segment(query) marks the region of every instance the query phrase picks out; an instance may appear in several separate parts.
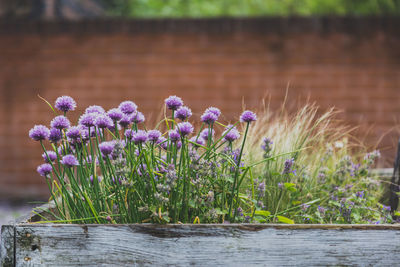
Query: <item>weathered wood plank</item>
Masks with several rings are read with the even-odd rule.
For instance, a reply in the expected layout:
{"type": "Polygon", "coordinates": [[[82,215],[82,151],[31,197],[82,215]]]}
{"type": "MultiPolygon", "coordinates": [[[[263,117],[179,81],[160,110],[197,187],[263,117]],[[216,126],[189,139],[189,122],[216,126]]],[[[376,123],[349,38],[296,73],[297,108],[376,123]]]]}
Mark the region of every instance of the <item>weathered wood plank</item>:
{"type": "Polygon", "coordinates": [[[400,227],[395,225],[381,226],[359,226],[355,225],[326,227],[304,227],[284,225],[95,225],[38,225],[22,224],[16,226],[16,249],[15,254],[16,266],[157,266],[187,266],[191,265],[210,266],[303,265],[307,266],[320,265],[330,265],[395,266],[400,263],[400,227]]]}
{"type": "Polygon", "coordinates": [[[0,255],[0,266],[5,267],[9,267],[14,266],[14,229],[15,229],[13,225],[3,225],[1,228],[1,234],[0,255]]]}

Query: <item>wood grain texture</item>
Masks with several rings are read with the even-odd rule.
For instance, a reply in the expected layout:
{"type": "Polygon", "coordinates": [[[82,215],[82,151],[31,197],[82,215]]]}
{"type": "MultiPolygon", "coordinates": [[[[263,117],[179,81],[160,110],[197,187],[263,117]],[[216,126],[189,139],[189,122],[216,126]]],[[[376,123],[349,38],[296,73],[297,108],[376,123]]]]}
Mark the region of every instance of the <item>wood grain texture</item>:
{"type": "Polygon", "coordinates": [[[45,224],[41,225],[21,224],[16,226],[16,247],[15,256],[16,266],[255,266],[300,265],[304,266],[327,265],[395,266],[400,263],[400,225],[377,226],[369,225],[326,226],[300,225],[177,225],[67,225],[45,224]]]}
{"type": "Polygon", "coordinates": [[[3,225],[1,229],[1,233],[0,256],[0,266],[5,267],[15,266],[14,265],[14,226],[12,225],[3,225]]]}

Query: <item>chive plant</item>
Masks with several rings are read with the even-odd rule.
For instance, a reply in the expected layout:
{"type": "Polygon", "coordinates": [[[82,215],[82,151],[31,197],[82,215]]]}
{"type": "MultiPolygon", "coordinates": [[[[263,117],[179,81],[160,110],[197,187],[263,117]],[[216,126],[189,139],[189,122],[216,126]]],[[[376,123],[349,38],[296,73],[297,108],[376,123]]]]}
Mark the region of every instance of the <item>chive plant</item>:
{"type": "MultiPolygon", "coordinates": [[[[243,180],[251,174],[251,166],[245,166],[243,158],[247,133],[252,122],[256,120],[256,115],[250,111],[243,112],[239,121],[232,125],[224,125],[218,121],[221,113],[219,109],[214,107],[208,108],[201,117],[201,125],[199,131],[195,132],[193,125],[189,122],[192,112],[178,96],[171,96],[164,101],[169,112],[155,130],[145,130],[143,124],[145,118],[133,101],[125,101],[107,112],[101,106],[89,106],[80,117],[77,126],[72,126],[67,114],[76,108],[76,103],[70,96],[63,96],[56,99],[55,106],[62,114],[55,117],[50,124],[51,128],[41,125],[35,125],[28,134],[32,139],[39,142],[44,151],[43,156],[45,162],[36,169],[46,179],[55,207],[54,216],[57,222],[92,223],[215,223],[243,221],[243,214],[254,215],[255,199],[243,197],[243,180]],[[245,126],[244,136],[240,139],[241,134],[236,127],[241,122],[245,126]],[[216,127],[222,134],[216,138],[216,127]]],[[[272,158],[266,158],[263,162],[272,158]]]]}

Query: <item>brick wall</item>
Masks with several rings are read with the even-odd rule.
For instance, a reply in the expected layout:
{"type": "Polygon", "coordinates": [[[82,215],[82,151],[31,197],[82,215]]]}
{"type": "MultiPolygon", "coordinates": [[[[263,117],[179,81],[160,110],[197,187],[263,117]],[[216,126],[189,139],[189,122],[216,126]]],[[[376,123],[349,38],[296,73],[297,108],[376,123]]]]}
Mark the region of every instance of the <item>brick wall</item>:
{"type": "Polygon", "coordinates": [[[371,131],[359,131],[361,137],[366,134],[369,145],[375,145],[381,135],[390,131],[379,144],[389,162],[394,156],[393,144],[399,133],[394,129],[400,118],[400,19],[355,18],[285,19],[270,19],[158,20],[128,21],[46,22],[1,21],[0,27],[0,198],[23,197],[33,199],[48,195],[43,179],[36,174],[36,166],[41,162],[39,145],[28,138],[28,130],[35,124],[48,124],[52,116],[47,105],[38,98],[38,94],[53,102],[57,96],[67,94],[78,100],[78,112],[91,104],[100,104],[107,108],[116,107],[122,100],[133,99],[147,116],[155,118],[159,112],[163,99],[171,94],[178,94],[199,115],[209,104],[220,107],[228,121],[240,113],[243,99],[248,108],[258,107],[261,97],[270,96],[272,108],[277,108],[283,101],[286,88],[290,82],[289,102],[304,104],[308,98],[316,102],[324,109],[334,106],[344,111],[342,118],[352,126],[363,125],[371,131]]]}

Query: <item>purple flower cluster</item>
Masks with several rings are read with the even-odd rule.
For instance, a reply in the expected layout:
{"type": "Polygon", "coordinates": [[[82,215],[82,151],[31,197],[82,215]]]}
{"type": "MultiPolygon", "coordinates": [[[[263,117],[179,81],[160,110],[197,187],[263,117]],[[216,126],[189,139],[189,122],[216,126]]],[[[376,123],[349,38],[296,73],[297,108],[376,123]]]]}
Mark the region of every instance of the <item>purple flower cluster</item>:
{"type": "Polygon", "coordinates": [[[67,117],[66,117],[62,115],[54,117],[50,124],[52,128],[55,128],[60,130],[65,129],[70,127],[70,122],[67,117]]]}
{"type": "Polygon", "coordinates": [[[137,124],[142,123],[145,121],[145,117],[144,116],[141,112],[137,111],[136,113],[131,116],[131,121],[137,124]]]}
{"type": "Polygon", "coordinates": [[[61,130],[55,128],[51,128],[49,138],[48,138],[50,142],[55,144],[59,142],[62,138],[62,134],[61,130]]]}
{"type": "Polygon", "coordinates": [[[240,117],[240,121],[243,122],[249,123],[257,120],[257,118],[256,114],[251,111],[247,110],[245,111],[244,111],[240,117]]]}
{"type": "Polygon", "coordinates": [[[176,131],[178,131],[183,137],[188,135],[194,132],[194,128],[191,123],[187,122],[182,122],[177,124],[176,131]]]}
{"type": "Polygon", "coordinates": [[[161,136],[161,132],[157,130],[150,130],[148,133],[148,140],[153,143],[156,143],[158,141],[161,136]]]}
{"type": "Polygon", "coordinates": [[[141,144],[146,142],[148,137],[147,132],[143,130],[138,130],[138,131],[134,133],[132,139],[133,141],[136,145],[141,144]]]}
{"type": "Polygon", "coordinates": [[[282,174],[287,174],[292,173],[294,174],[295,172],[292,168],[294,163],[294,159],[292,158],[290,159],[285,160],[284,166],[284,170],[283,170],[282,174]]]}
{"type": "Polygon", "coordinates": [[[224,138],[225,141],[232,142],[240,138],[240,134],[236,127],[232,125],[229,125],[225,128],[227,129],[223,132],[224,138]]]}
{"type": "Polygon", "coordinates": [[[75,110],[76,106],[76,103],[72,97],[68,96],[61,96],[56,99],[55,106],[57,109],[64,112],[71,111],[75,110]]]}
{"type": "Polygon", "coordinates": [[[29,132],[29,137],[34,140],[36,141],[40,141],[48,139],[50,135],[50,131],[46,126],[40,125],[35,125],[29,132]]]}
{"type": "Polygon", "coordinates": [[[137,111],[137,106],[134,102],[130,101],[125,101],[119,104],[119,110],[123,113],[127,115],[129,115],[137,111]]]}
{"type": "Polygon", "coordinates": [[[43,158],[46,163],[54,162],[57,158],[57,154],[53,151],[47,151],[42,154],[42,156],[43,158]]]}
{"type": "Polygon", "coordinates": [[[106,115],[100,114],[102,115],[98,115],[95,120],[95,125],[99,128],[103,129],[107,128],[111,128],[114,127],[113,120],[112,122],[111,118],[106,115]]]}
{"type": "Polygon", "coordinates": [[[165,98],[165,103],[168,109],[176,111],[174,110],[176,110],[183,105],[183,102],[181,98],[176,96],[171,96],[166,99],[165,98]]]}
{"type": "Polygon", "coordinates": [[[61,159],[61,164],[65,165],[67,167],[71,167],[80,165],[79,164],[79,163],[77,159],[74,155],[70,154],[63,156],[62,161],[61,159]]]}
{"type": "Polygon", "coordinates": [[[113,141],[106,141],[99,144],[99,148],[101,152],[104,156],[106,156],[110,155],[113,151],[115,146],[115,142],[113,141]]]}
{"type": "Polygon", "coordinates": [[[52,172],[52,168],[51,164],[45,163],[43,164],[42,164],[37,167],[37,171],[41,176],[46,177],[52,172]]]}
{"type": "Polygon", "coordinates": [[[124,114],[124,113],[119,110],[120,109],[114,108],[110,110],[107,113],[107,114],[110,118],[111,120],[116,121],[120,121],[122,118],[124,114]]]}
{"type": "Polygon", "coordinates": [[[177,110],[175,114],[175,118],[179,119],[183,121],[187,119],[192,116],[192,112],[191,109],[185,106],[183,106],[178,109],[177,110]]]}
{"type": "Polygon", "coordinates": [[[84,114],[80,116],[79,120],[79,124],[88,127],[93,127],[95,125],[96,115],[98,113],[84,113],[84,114]]]}
{"type": "Polygon", "coordinates": [[[85,112],[86,114],[91,113],[100,114],[104,114],[105,112],[104,108],[103,108],[100,106],[96,105],[92,105],[85,109],[85,112]]]}

